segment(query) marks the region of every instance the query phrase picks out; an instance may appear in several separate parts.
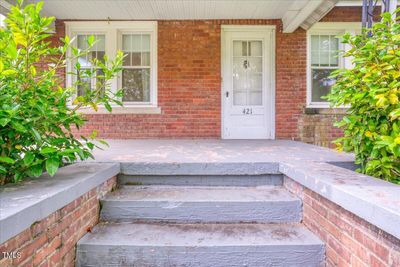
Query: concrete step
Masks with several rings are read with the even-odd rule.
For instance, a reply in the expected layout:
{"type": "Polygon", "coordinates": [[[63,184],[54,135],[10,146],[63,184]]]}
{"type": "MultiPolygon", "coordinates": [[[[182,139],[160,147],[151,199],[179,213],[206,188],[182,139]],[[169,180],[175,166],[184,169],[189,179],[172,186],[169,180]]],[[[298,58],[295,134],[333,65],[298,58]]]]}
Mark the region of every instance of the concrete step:
{"type": "Polygon", "coordinates": [[[283,185],[283,174],[271,174],[249,175],[130,175],[122,174],[118,176],[118,183],[122,185],[164,185],[187,186],[187,185],[194,186],[248,186],[271,185],[283,185]]]}
{"type": "Polygon", "coordinates": [[[121,186],[119,189],[106,196],[102,201],[101,220],[108,221],[131,221],[135,220],[144,221],[194,222],[260,222],[273,223],[300,222],[302,212],[301,201],[282,187],[274,186],[242,187],[182,186],[121,186]]]}
{"type": "MultiPolygon", "coordinates": [[[[123,160],[120,165],[122,174],[129,175],[249,175],[272,174],[279,174],[279,162],[225,162],[220,158],[217,157],[213,159],[213,155],[211,153],[206,161],[210,161],[214,160],[214,162],[196,162],[197,159],[193,158],[194,162],[127,162],[123,160]]],[[[160,151],[157,156],[161,155],[163,151],[160,151]]],[[[200,158],[202,155],[198,155],[200,158]]],[[[183,157],[186,156],[182,154],[183,157]]]]}
{"type": "Polygon", "coordinates": [[[241,267],[245,266],[254,267],[276,266],[289,267],[306,267],[323,266],[324,258],[324,244],[315,236],[300,224],[201,224],[115,223],[106,224],[102,223],[96,226],[91,233],[86,234],[78,243],[76,261],[77,267],[88,266],[117,266],[166,267],[241,267]]]}
{"type": "Polygon", "coordinates": [[[220,186],[246,186],[269,185],[283,185],[283,177],[279,170],[279,164],[275,162],[257,162],[253,163],[231,162],[210,162],[206,163],[192,162],[179,163],[175,162],[167,163],[157,163],[151,162],[147,163],[129,162],[121,162],[121,174],[119,177],[119,184],[130,185],[134,184],[149,185],[183,185],[220,186]]]}

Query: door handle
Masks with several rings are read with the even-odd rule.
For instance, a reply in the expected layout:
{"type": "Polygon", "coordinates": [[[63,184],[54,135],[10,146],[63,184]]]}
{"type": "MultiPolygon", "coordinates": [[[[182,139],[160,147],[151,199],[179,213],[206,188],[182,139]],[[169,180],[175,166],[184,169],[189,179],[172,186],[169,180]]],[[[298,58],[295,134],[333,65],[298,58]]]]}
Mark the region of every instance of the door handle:
{"type": "Polygon", "coordinates": [[[229,91],[226,91],[226,97],[229,97],[229,91]]]}

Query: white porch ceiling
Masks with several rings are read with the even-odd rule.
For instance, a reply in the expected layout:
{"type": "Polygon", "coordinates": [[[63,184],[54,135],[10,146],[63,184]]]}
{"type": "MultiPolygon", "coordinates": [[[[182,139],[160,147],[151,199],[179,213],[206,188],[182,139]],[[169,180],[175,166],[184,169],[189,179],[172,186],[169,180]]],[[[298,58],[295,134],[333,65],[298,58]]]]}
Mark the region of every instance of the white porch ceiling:
{"type": "MultiPolygon", "coordinates": [[[[44,14],[54,16],[59,19],[78,20],[151,20],[216,19],[283,19],[283,32],[291,32],[295,30],[300,26],[306,28],[325,14],[339,1],[337,0],[44,0],[44,14]]],[[[40,0],[28,0],[24,2],[37,2],[40,0]]],[[[13,1],[7,0],[8,3],[13,1]]]]}
{"type": "MultiPolygon", "coordinates": [[[[134,19],[158,19],[162,20],[177,19],[267,19],[265,18],[275,19],[282,18],[286,11],[293,9],[300,9],[310,2],[321,1],[319,0],[233,0],[113,0],[109,1],[105,0],[45,0],[44,9],[47,12],[61,19],[104,19],[108,18],[129,20],[134,19]]],[[[31,0],[31,2],[37,2],[37,0],[31,0]]]]}

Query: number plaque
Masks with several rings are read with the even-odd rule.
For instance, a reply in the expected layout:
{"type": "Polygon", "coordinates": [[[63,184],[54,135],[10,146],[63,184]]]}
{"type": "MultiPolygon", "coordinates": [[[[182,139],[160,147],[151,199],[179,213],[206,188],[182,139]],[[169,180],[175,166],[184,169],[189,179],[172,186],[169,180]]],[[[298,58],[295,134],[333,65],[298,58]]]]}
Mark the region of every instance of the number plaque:
{"type": "Polygon", "coordinates": [[[249,115],[253,114],[252,109],[253,108],[244,108],[242,111],[243,114],[245,115],[249,115]]]}

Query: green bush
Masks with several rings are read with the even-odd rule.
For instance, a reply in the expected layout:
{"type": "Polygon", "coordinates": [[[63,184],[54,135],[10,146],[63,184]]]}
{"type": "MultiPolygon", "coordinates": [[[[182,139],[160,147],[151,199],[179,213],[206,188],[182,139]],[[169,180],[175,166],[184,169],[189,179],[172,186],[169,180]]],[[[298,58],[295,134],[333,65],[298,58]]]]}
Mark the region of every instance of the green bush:
{"type": "Polygon", "coordinates": [[[344,128],[344,137],[335,141],[339,149],[355,153],[356,161],[361,166],[359,170],[363,173],[396,183],[400,183],[400,84],[400,24],[395,22],[390,13],[383,13],[381,22],[374,24],[372,29],[364,30],[362,34],[353,36],[349,34],[342,35],[343,43],[348,44],[350,49],[344,53],[344,57],[352,57],[353,68],[338,70],[332,75],[338,79],[327,99],[335,106],[349,106],[346,115],[336,126],[344,128]]]}
{"type": "Polygon", "coordinates": [[[112,62],[106,58],[102,60],[93,60],[92,64],[102,71],[81,70],[79,63],[75,64],[73,74],[80,73],[80,79],[74,79],[74,86],[67,88],[62,86],[64,78],[56,74],[61,70],[65,69],[68,59],[72,62],[77,62],[77,58],[86,55],[95,42],[93,37],[88,38],[88,50],[80,51],[72,46],[73,41],[67,37],[61,40],[62,45],[52,48],[48,38],[52,35],[50,26],[54,19],[40,16],[42,3],[27,5],[23,7],[21,2],[12,8],[6,19],[6,27],[0,30],[0,184],[19,181],[26,177],[37,177],[45,170],[52,176],[62,164],[92,157],[91,150],[96,146],[94,141],[95,133],[88,137],[74,138],[72,131],[73,127],[80,127],[86,123],[78,108],[90,106],[96,109],[98,104],[102,104],[111,111],[111,103],[121,104],[118,100],[122,92],[115,94],[110,91],[109,81],[120,71],[123,56],[120,52],[112,62]],[[98,83],[95,89],[91,90],[87,88],[87,83],[79,82],[85,78],[91,78],[95,76],[98,83]],[[83,87],[86,95],[75,97],[77,85],[83,87]],[[68,105],[70,99],[75,99],[72,107],[68,105]],[[43,62],[49,63],[43,66],[43,62]]]}

